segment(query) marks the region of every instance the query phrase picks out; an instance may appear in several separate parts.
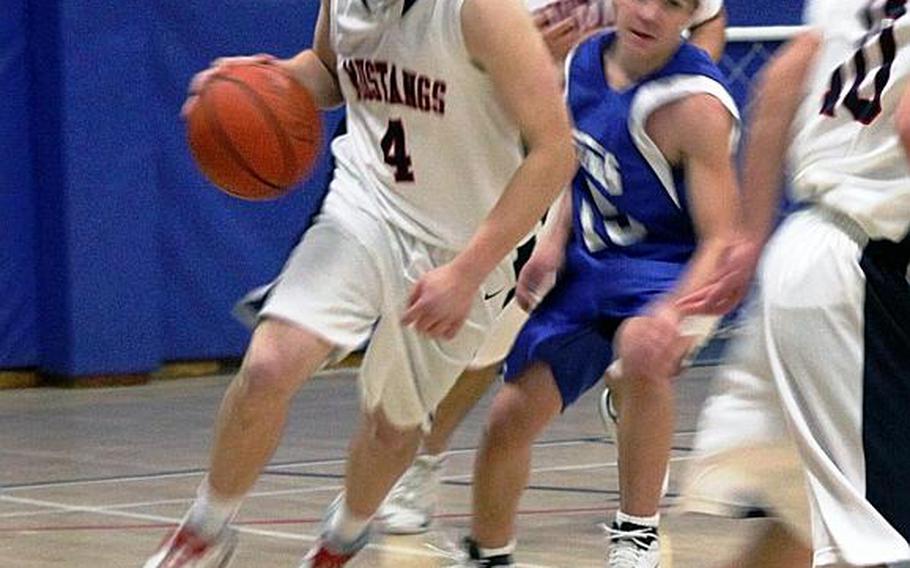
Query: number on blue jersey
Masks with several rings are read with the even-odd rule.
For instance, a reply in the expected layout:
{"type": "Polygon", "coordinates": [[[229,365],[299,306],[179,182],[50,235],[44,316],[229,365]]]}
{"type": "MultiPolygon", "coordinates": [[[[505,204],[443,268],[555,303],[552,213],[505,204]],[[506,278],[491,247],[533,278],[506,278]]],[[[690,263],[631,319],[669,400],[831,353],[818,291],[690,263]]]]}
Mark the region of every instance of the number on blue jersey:
{"type": "Polygon", "coordinates": [[[574,134],[581,167],[586,174],[586,183],[589,199],[581,199],[580,219],[583,229],[585,245],[590,253],[595,253],[608,247],[595,227],[600,220],[602,231],[611,242],[618,246],[629,246],[642,240],[647,233],[643,224],[618,210],[603,193],[603,191],[612,196],[622,196],[623,189],[617,158],[592,137],[583,132],[575,130],[574,134]]]}

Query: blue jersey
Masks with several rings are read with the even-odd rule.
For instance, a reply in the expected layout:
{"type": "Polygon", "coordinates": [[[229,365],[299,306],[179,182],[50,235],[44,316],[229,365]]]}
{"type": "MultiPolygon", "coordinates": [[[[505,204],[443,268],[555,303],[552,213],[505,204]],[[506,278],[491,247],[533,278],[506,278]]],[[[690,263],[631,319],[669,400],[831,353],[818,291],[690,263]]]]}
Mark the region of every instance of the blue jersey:
{"type": "Polygon", "coordinates": [[[567,253],[566,277],[575,281],[569,293],[578,295],[576,305],[583,305],[600,315],[624,317],[634,314],[656,295],[665,292],[675,283],[696,247],[696,235],[689,212],[684,172],[667,161],[645,131],[647,120],[653,111],[669,103],[693,94],[708,93],[719,99],[736,118],[738,114],[721,72],[704,51],[685,42],[664,67],[622,90],[615,90],[609,86],[604,72],[603,55],[613,40],[614,34],[605,32],[590,38],[578,46],[567,64],[567,97],[575,128],[574,136],[581,166],[572,184],[573,214],[573,234],[567,253]]]}
{"type": "Polygon", "coordinates": [[[604,74],[603,55],[615,36],[605,32],[580,43],[567,63],[567,97],[574,124],[580,167],[572,185],[573,234],[567,248],[565,265],[558,281],[521,330],[506,361],[505,379],[512,382],[534,361],[548,364],[566,407],[599,381],[613,357],[612,340],[623,319],[639,314],[648,302],[672,289],[696,247],[696,235],[689,213],[683,172],[669,164],[644,129],[653,110],[693,94],[708,93],[721,101],[735,118],[739,114],[718,69],[703,51],[684,43],[664,67],[621,91],[611,89],[604,74]]]}

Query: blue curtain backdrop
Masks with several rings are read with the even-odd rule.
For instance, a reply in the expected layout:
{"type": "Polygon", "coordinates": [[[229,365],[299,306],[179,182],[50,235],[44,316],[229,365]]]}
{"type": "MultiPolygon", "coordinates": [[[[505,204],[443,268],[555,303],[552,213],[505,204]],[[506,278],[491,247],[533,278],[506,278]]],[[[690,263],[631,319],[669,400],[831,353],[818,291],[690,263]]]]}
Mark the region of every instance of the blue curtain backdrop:
{"type": "Polygon", "coordinates": [[[5,0],[0,10],[0,368],[33,365],[37,359],[35,233],[35,195],[32,184],[29,133],[28,91],[29,87],[27,58],[26,0],[5,0]]]}
{"type": "MultiPolygon", "coordinates": [[[[266,52],[286,57],[309,45],[318,4],[315,0],[227,0],[218,2],[166,0],[76,0],[56,3],[45,0],[5,0],[0,8],[0,294],[0,368],[37,367],[48,373],[68,376],[149,372],[168,360],[240,356],[248,339],[248,331],[230,317],[231,306],[246,290],[273,277],[318,206],[328,177],[327,155],[302,190],[275,202],[251,204],[225,196],[204,181],[188,155],[179,113],[189,78],[219,55],[266,52]]],[[[802,2],[747,3],[740,0],[727,3],[731,25],[777,25],[798,23],[802,2]]],[[[340,117],[336,112],[326,116],[324,128],[328,138],[340,117]]]]}

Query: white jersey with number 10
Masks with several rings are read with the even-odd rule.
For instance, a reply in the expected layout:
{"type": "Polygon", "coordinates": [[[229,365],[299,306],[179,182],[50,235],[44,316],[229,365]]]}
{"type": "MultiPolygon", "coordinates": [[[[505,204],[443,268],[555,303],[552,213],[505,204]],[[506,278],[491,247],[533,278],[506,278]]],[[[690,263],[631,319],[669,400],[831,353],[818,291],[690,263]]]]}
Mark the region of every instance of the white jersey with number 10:
{"type": "Polygon", "coordinates": [[[792,190],[796,201],[818,203],[848,215],[860,224],[871,238],[900,241],[910,229],[910,168],[895,127],[895,112],[910,75],[910,16],[906,0],[810,0],[806,7],[806,21],[824,35],[824,43],[812,78],[811,89],[794,127],[795,138],[791,148],[792,190]]]}

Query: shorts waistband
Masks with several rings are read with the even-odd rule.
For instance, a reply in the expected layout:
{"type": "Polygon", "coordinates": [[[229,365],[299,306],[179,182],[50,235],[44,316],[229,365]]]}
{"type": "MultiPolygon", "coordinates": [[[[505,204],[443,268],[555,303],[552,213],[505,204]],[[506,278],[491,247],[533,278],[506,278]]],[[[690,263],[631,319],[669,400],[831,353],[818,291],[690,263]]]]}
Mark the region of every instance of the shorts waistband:
{"type": "Polygon", "coordinates": [[[811,208],[820,218],[836,227],[853,240],[862,248],[865,248],[870,241],[869,236],[859,223],[849,216],[833,209],[820,205],[816,205],[811,208]]]}

